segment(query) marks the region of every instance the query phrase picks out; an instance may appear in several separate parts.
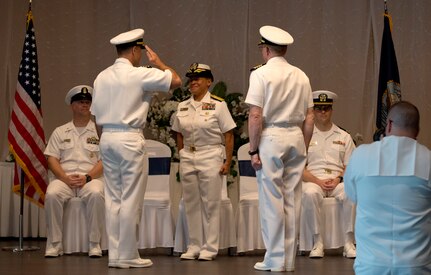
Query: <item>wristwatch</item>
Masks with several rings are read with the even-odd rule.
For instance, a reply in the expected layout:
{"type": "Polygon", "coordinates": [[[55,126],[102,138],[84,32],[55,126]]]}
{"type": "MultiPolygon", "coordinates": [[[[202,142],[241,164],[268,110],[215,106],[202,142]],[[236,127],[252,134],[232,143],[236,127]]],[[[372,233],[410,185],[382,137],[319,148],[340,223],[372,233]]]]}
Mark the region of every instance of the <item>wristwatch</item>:
{"type": "Polygon", "coordinates": [[[92,178],[89,174],[85,174],[86,179],[86,183],[90,182],[92,179],[92,178]]]}
{"type": "Polygon", "coordinates": [[[259,153],[259,149],[254,150],[256,151],[250,151],[247,153],[251,156],[259,153]]]}

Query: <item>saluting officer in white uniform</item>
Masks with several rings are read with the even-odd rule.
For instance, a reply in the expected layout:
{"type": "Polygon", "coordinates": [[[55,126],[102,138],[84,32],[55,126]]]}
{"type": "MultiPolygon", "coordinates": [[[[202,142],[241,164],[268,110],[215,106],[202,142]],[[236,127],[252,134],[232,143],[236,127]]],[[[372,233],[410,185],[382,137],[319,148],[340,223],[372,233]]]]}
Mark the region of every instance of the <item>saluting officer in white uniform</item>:
{"type": "Polygon", "coordinates": [[[279,28],[271,26],[264,26],[260,28],[261,40],[259,44],[263,59],[267,63],[251,72],[250,79],[250,84],[245,103],[250,104],[250,109],[248,125],[250,140],[250,147],[251,163],[256,172],[258,183],[260,217],[262,230],[262,235],[266,250],[264,260],[255,264],[254,268],[258,270],[285,271],[293,271],[294,269],[301,199],[301,179],[306,160],[306,147],[309,143],[313,129],[313,104],[310,84],[308,78],[302,70],[289,64],[284,57],[287,50],[287,45],[293,43],[293,38],[285,31],[279,28]]]}
{"type": "Polygon", "coordinates": [[[356,249],[354,245],[353,225],[354,223],[354,204],[346,198],[344,191],[343,174],[355,146],[350,134],[338,127],[332,122],[333,104],[337,97],[336,93],[321,90],[313,92],[315,126],[312,138],[309,146],[307,158],[307,164],[303,176],[303,186],[302,209],[305,219],[301,221],[302,225],[308,227],[313,234],[313,247],[309,255],[310,258],[322,258],[324,255],[324,245],[321,233],[322,219],[321,210],[324,197],[334,197],[343,203],[342,220],[343,229],[345,233],[345,242],[343,255],[348,258],[356,258],[356,249]]]}
{"type": "Polygon", "coordinates": [[[152,91],[162,91],[166,92],[181,85],[181,80],[175,71],[163,63],[154,51],[143,44],[144,29],[136,29],[118,35],[110,40],[111,44],[116,45],[118,57],[113,65],[101,72],[97,77],[94,83],[94,93],[91,111],[95,116],[99,134],[102,130],[100,145],[106,185],[105,191],[106,199],[106,221],[109,240],[109,267],[123,268],[136,267],[147,267],[152,265],[152,261],[148,259],[141,259],[137,248],[137,227],[141,213],[148,172],[148,157],[145,151],[145,141],[142,130],[146,121],[152,91]],[[155,68],[140,67],[142,49],[146,49],[146,54],[149,61],[155,68]]]}
{"type": "Polygon", "coordinates": [[[187,251],[181,255],[181,259],[186,260],[196,259],[209,261],[214,259],[218,252],[219,244],[220,212],[222,177],[228,173],[230,168],[233,150],[233,129],[236,125],[232,118],[225,102],[220,98],[211,94],[208,90],[213,81],[213,77],[210,67],[204,64],[193,63],[185,75],[189,78],[189,89],[192,96],[179,104],[172,128],[177,134],[177,142],[180,158],[180,172],[185,210],[189,232],[189,243],[187,251]],[[221,148],[225,141],[225,153],[221,148]]]}
{"type": "Polygon", "coordinates": [[[67,94],[65,100],[66,104],[70,105],[73,115],[72,121],[56,128],[50,138],[44,153],[47,157],[48,165],[55,178],[50,181],[46,192],[45,207],[46,219],[48,236],[45,257],[56,257],[63,254],[62,240],[63,220],[63,211],[65,203],[73,197],[81,197],[86,206],[86,218],[88,222],[89,242],[89,257],[102,257],[100,245],[101,236],[105,225],[105,215],[102,168],[99,151],[99,140],[96,130],[95,124],[91,119],[90,107],[92,100],[92,87],[85,85],[80,85],[71,89],[67,94]]]}

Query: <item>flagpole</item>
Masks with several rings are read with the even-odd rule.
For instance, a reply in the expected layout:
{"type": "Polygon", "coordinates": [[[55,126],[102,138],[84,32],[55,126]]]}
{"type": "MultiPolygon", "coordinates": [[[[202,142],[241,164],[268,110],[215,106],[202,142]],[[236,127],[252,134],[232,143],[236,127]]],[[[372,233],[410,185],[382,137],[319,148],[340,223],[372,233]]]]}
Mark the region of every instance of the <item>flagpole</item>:
{"type": "MultiPolygon", "coordinates": [[[[19,246],[17,247],[3,247],[2,250],[6,250],[15,252],[32,251],[40,250],[40,248],[35,246],[24,246],[23,243],[23,231],[24,223],[23,225],[24,209],[24,190],[25,172],[22,168],[21,170],[20,187],[20,204],[19,225],[19,246]]],[[[31,10],[31,6],[32,0],[29,0],[29,13],[31,10]]]]}
{"type": "MultiPolygon", "coordinates": [[[[387,12],[387,0],[384,0],[384,9],[386,15],[387,12]]],[[[31,0],[30,1],[31,3],[31,0]]]]}
{"type": "Polygon", "coordinates": [[[3,247],[2,250],[6,250],[15,252],[32,251],[40,250],[40,248],[35,246],[24,246],[23,243],[23,229],[24,223],[23,225],[24,209],[24,188],[25,174],[24,170],[21,170],[20,189],[20,204],[19,225],[19,246],[17,247],[3,247]]]}

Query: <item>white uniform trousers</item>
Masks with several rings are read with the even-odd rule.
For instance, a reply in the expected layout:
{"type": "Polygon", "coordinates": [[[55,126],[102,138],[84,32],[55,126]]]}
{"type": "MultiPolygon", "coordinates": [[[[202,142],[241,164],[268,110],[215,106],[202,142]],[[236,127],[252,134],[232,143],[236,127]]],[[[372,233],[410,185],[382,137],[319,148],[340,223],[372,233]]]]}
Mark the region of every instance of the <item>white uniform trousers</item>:
{"type": "Polygon", "coordinates": [[[102,158],[104,169],[105,184],[106,220],[106,226],[108,237],[109,261],[124,260],[130,260],[140,258],[137,245],[138,227],[141,215],[148,173],[148,157],[144,148],[145,141],[141,132],[126,132],[117,131],[110,132],[109,129],[102,134],[100,144],[102,158]]]}
{"type": "Polygon", "coordinates": [[[188,252],[204,255],[208,257],[214,257],[218,254],[219,244],[220,218],[221,192],[222,186],[222,176],[219,171],[223,163],[223,154],[221,146],[208,146],[212,148],[198,150],[193,152],[185,148],[180,151],[180,172],[183,191],[183,196],[186,216],[189,233],[189,239],[188,252]]]}
{"type": "Polygon", "coordinates": [[[285,267],[289,269],[294,269],[296,253],[296,240],[299,233],[299,219],[301,200],[301,180],[306,161],[306,151],[302,131],[298,126],[284,128],[265,128],[262,133],[259,148],[262,165],[262,169],[257,171],[259,202],[259,209],[263,240],[266,248],[264,264],[272,268],[285,267]]]}
{"type": "MultiPolygon", "coordinates": [[[[354,228],[355,210],[355,205],[351,201],[346,198],[344,191],[344,183],[338,184],[335,189],[327,194],[323,191],[321,187],[314,183],[310,182],[303,182],[302,185],[303,192],[302,197],[302,209],[305,219],[305,224],[313,233],[313,235],[320,234],[322,226],[322,206],[324,197],[335,197],[336,200],[341,201],[343,205],[342,216],[342,226],[343,230],[346,234],[352,232],[354,228]]],[[[347,241],[346,237],[344,241],[347,241]]]]}
{"type": "Polygon", "coordinates": [[[58,179],[55,179],[49,183],[45,197],[45,209],[48,239],[52,243],[62,242],[63,220],[64,206],[67,201],[73,197],[80,197],[84,202],[86,206],[86,218],[88,222],[89,241],[91,242],[100,243],[105,224],[104,223],[105,208],[104,195],[104,186],[103,181],[99,179],[95,179],[85,184],[82,188],[76,189],[72,189],[64,182],[58,179]]]}

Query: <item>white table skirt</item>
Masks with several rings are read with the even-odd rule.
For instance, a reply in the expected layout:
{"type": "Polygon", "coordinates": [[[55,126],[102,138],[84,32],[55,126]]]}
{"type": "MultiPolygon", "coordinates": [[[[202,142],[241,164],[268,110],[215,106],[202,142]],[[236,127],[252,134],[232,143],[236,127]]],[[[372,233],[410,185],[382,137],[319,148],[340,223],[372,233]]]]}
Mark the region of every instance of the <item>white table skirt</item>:
{"type": "MultiPolygon", "coordinates": [[[[0,162],[0,237],[19,237],[19,229],[20,197],[12,192],[14,173],[14,163],[0,162]]],[[[24,201],[23,232],[23,237],[46,237],[45,213],[43,208],[39,208],[36,204],[32,203],[25,199],[24,201]]],[[[171,163],[171,175],[170,180],[172,209],[173,211],[174,218],[176,218],[178,211],[178,206],[181,195],[181,184],[176,181],[176,173],[178,170],[178,163],[171,163]]]]}
{"type": "MultiPolygon", "coordinates": [[[[0,162],[0,199],[1,197],[0,206],[0,237],[19,237],[19,226],[20,204],[20,196],[12,192],[12,188],[14,176],[14,163],[0,162]]],[[[44,223],[44,211],[35,204],[31,203],[27,200],[24,200],[23,217],[23,237],[45,237],[46,233],[44,223]],[[40,220],[43,220],[42,230],[41,231],[40,220]]]]}

